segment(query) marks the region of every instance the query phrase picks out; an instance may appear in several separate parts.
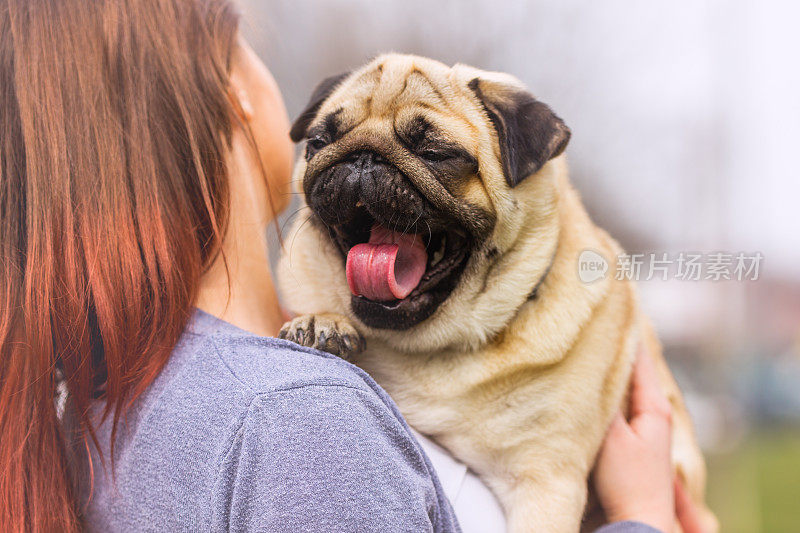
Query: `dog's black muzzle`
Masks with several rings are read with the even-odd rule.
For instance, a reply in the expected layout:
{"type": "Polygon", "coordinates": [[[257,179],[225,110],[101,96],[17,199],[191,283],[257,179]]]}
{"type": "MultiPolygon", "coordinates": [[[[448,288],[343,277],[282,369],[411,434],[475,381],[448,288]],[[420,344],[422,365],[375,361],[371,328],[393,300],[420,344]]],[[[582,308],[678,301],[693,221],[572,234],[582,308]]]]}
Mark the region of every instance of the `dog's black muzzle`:
{"type": "Polygon", "coordinates": [[[407,176],[375,151],[358,151],[348,155],[343,159],[318,173],[310,182],[305,183],[307,203],[316,215],[327,225],[345,225],[350,221],[363,217],[365,211],[378,223],[401,232],[420,233],[441,230],[443,224],[447,223],[441,213],[420,193],[407,176]]]}

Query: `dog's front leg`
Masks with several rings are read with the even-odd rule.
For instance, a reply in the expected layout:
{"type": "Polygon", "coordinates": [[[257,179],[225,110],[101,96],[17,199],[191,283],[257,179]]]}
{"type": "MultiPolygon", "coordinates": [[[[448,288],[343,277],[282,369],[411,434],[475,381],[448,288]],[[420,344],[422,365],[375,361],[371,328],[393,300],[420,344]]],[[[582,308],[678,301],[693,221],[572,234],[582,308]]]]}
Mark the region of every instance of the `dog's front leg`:
{"type": "Polygon", "coordinates": [[[301,345],[317,349],[347,359],[363,351],[366,345],[365,340],[346,317],[337,314],[327,313],[301,315],[283,325],[279,333],[279,337],[301,345]]]}
{"type": "Polygon", "coordinates": [[[509,533],[577,533],[580,529],[583,512],[587,496],[586,473],[580,472],[569,473],[562,471],[555,471],[544,477],[537,471],[537,476],[518,480],[502,499],[506,510],[509,533]]]}

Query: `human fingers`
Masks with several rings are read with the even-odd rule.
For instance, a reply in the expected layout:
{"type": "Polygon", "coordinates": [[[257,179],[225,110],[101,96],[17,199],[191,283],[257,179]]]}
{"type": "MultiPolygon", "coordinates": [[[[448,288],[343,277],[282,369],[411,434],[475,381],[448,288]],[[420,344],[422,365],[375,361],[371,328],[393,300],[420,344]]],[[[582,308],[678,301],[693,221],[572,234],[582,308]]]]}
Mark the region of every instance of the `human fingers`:
{"type": "Polygon", "coordinates": [[[669,431],[671,426],[671,407],[669,401],[663,391],[659,382],[655,366],[650,355],[641,347],[637,354],[632,378],[630,402],[630,425],[636,433],[651,432],[658,436],[662,435],[665,431],[669,431]]]}
{"type": "Polygon", "coordinates": [[[676,517],[681,527],[683,533],[707,533],[709,530],[705,525],[704,517],[702,512],[692,500],[682,482],[676,477],[674,480],[674,496],[676,517]]]}

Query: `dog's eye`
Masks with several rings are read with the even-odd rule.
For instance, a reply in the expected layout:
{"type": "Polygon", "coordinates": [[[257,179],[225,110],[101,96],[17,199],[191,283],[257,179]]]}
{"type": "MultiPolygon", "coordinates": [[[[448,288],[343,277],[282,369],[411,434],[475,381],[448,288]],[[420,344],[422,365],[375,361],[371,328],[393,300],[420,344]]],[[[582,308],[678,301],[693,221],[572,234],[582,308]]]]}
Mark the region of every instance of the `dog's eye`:
{"type": "Polygon", "coordinates": [[[453,154],[446,151],[434,150],[424,150],[419,153],[420,157],[432,162],[438,162],[450,159],[455,156],[453,154]]]}
{"type": "Polygon", "coordinates": [[[327,140],[324,139],[320,137],[315,137],[311,139],[309,139],[308,144],[313,148],[317,150],[319,150],[323,148],[328,144],[327,140]]]}
{"type": "Polygon", "coordinates": [[[329,141],[325,138],[321,136],[315,136],[308,139],[306,146],[306,159],[309,160],[319,151],[329,144],[329,141]]]}

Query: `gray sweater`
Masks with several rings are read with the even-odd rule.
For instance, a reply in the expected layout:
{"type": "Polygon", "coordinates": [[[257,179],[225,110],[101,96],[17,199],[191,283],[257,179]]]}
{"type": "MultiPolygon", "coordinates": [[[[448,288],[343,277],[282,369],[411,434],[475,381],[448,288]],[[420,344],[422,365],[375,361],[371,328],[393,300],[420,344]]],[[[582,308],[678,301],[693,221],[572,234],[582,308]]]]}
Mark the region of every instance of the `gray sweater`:
{"type": "MultiPolygon", "coordinates": [[[[97,449],[91,448],[95,476],[93,492],[86,507],[86,523],[90,531],[177,531],[386,532],[460,531],[455,516],[430,463],[392,401],[368,375],[341,359],[281,340],[254,336],[198,310],[161,374],[133,406],[125,422],[121,422],[116,441],[114,474],[101,466],[97,449]]],[[[609,533],[655,531],[641,524],[612,525],[609,533]]],[[[107,457],[111,423],[101,425],[98,438],[107,457]]],[[[89,495],[89,483],[84,483],[84,497],[89,495]]]]}

